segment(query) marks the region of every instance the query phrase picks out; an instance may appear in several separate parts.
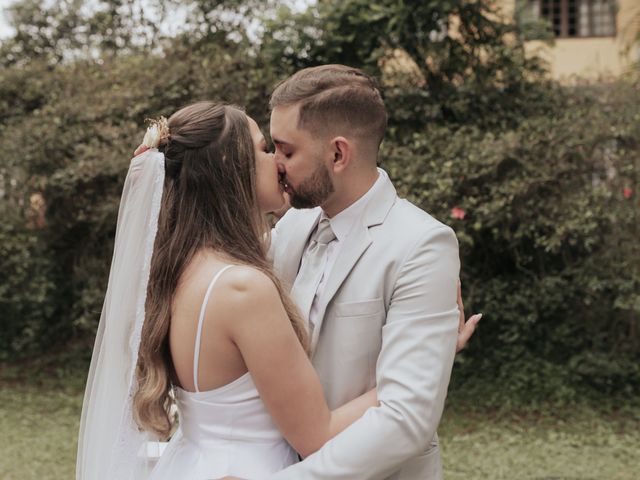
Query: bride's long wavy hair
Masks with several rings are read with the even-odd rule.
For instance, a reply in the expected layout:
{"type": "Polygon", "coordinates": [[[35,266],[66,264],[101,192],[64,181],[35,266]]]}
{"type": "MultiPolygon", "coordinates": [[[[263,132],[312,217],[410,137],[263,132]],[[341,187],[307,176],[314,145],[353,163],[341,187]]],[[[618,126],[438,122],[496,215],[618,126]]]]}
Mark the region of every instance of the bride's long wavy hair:
{"type": "Polygon", "coordinates": [[[168,339],[174,295],[181,276],[198,251],[202,249],[213,249],[228,256],[235,262],[252,266],[267,274],[276,286],[296,334],[308,352],[308,342],[303,322],[293,303],[282,287],[266,257],[269,230],[267,220],[260,210],[257,200],[255,154],[247,117],[241,109],[212,102],[200,102],[178,110],[168,119],[169,137],[159,148],[165,155],[165,182],[147,293],[145,319],[142,331],[136,373],[138,388],[133,400],[134,417],[140,428],[166,439],[173,425],[169,412],[172,402],[170,394],[174,372],[168,339]]]}

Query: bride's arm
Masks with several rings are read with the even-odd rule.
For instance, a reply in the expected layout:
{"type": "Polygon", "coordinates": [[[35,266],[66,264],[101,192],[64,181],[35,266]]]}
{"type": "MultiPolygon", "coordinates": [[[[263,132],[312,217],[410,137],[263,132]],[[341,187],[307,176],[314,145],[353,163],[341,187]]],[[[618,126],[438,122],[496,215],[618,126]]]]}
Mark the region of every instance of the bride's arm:
{"type": "Polygon", "coordinates": [[[253,268],[235,268],[226,275],[225,296],[221,295],[216,313],[227,320],[223,323],[230,338],[239,349],[266,406],[284,436],[301,455],[307,456],[319,449],[324,443],[343,430],[356,420],[369,408],[377,405],[375,390],[367,393],[333,411],[328,408],[319,379],[295,334],[281,302],[275,286],[267,276],[253,268]]]}
{"type": "MultiPolygon", "coordinates": [[[[373,389],[339,407],[331,411],[331,420],[328,439],[332,438],[349,426],[355,421],[361,417],[368,408],[379,406],[376,389],[373,389]]],[[[307,456],[299,452],[303,457],[307,456]]]]}

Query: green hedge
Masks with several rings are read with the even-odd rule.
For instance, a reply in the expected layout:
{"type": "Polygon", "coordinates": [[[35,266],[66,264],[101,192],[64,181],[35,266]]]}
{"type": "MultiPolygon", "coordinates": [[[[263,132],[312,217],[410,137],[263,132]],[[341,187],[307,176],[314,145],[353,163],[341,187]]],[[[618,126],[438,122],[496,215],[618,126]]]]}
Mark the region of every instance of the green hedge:
{"type": "Polygon", "coordinates": [[[265,75],[258,59],[247,57],[225,45],[205,45],[192,49],[177,42],[173,49],[165,56],[128,56],[97,61],[85,61],[54,67],[38,61],[0,71],[0,213],[4,221],[0,229],[0,358],[14,358],[16,354],[33,355],[54,344],[94,335],[101,310],[110,261],[120,192],[131,154],[143,137],[146,118],[168,115],[187,103],[201,99],[216,98],[244,106],[263,124],[267,118],[266,99],[274,80],[265,75]],[[33,194],[44,196],[46,206],[44,225],[35,225],[31,218],[38,215],[30,203],[33,194]]]}
{"type": "MultiPolygon", "coordinates": [[[[402,193],[457,230],[461,248],[463,285],[468,312],[482,311],[485,316],[467,351],[457,359],[453,390],[494,405],[542,401],[571,402],[585,395],[636,395],[640,387],[638,316],[640,312],[639,285],[638,175],[640,158],[640,95],[637,81],[621,81],[613,85],[566,88],[541,86],[533,96],[518,97],[514,105],[530,102],[527,108],[511,110],[505,123],[494,117],[488,128],[479,117],[453,123],[425,119],[423,110],[410,108],[414,92],[400,89],[386,92],[391,112],[391,128],[380,159],[402,193]]],[[[185,103],[205,98],[220,98],[242,105],[265,126],[268,93],[284,72],[236,46],[182,46],[178,42],[162,56],[122,56],[55,67],[37,62],[0,71],[0,206],[3,221],[0,227],[0,359],[35,355],[50,347],[77,339],[90,339],[95,332],[106,285],[120,191],[131,152],[141,138],[145,117],[169,114],[185,103]],[[44,226],[37,223],[31,203],[33,194],[43,195],[46,205],[44,226]]]]}
{"type": "Polygon", "coordinates": [[[637,394],[640,386],[640,339],[638,329],[640,309],[640,235],[637,185],[640,168],[640,100],[637,84],[621,82],[614,85],[585,86],[565,90],[549,114],[525,118],[519,125],[499,131],[484,131],[477,127],[431,127],[411,134],[404,144],[387,143],[383,162],[404,194],[456,229],[461,248],[463,284],[468,312],[482,311],[485,315],[467,353],[458,358],[454,376],[455,389],[480,395],[485,403],[501,405],[542,400],[563,403],[579,400],[584,394],[637,394]]]}

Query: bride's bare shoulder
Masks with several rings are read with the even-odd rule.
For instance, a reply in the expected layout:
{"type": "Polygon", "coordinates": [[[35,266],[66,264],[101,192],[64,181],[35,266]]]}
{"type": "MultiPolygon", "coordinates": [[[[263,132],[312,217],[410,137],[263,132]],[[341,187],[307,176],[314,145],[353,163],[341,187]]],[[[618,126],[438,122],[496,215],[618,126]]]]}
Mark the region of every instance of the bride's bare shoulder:
{"type": "Polygon", "coordinates": [[[225,291],[226,293],[251,291],[268,288],[270,286],[275,287],[269,277],[259,269],[251,266],[235,264],[218,254],[206,250],[197,253],[185,266],[178,283],[176,292],[178,296],[193,294],[197,296],[201,295],[215,277],[226,267],[232,267],[225,270],[216,282],[214,289],[218,291],[225,291]]]}
{"type": "Polygon", "coordinates": [[[211,281],[224,267],[229,266],[217,280],[211,292],[210,304],[215,304],[215,308],[207,308],[206,316],[219,322],[228,319],[233,322],[240,316],[246,317],[258,314],[265,309],[276,309],[281,302],[276,286],[268,275],[256,267],[245,265],[233,264],[228,261],[217,256],[205,253],[196,256],[185,269],[175,296],[175,306],[199,306],[211,281]]]}
{"type": "Polygon", "coordinates": [[[224,273],[221,279],[221,287],[235,300],[242,300],[243,297],[248,295],[255,299],[256,296],[273,295],[278,296],[276,287],[271,279],[268,275],[256,267],[245,265],[235,265],[224,273]]]}
{"type": "Polygon", "coordinates": [[[227,326],[231,337],[236,338],[241,332],[254,331],[253,328],[275,328],[279,325],[290,327],[277,287],[272,280],[266,273],[255,267],[243,265],[239,265],[225,271],[220,280],[218,295],[218,320],[227,326]],[[282,319],[287,319],[283,324],[282,319]]]}

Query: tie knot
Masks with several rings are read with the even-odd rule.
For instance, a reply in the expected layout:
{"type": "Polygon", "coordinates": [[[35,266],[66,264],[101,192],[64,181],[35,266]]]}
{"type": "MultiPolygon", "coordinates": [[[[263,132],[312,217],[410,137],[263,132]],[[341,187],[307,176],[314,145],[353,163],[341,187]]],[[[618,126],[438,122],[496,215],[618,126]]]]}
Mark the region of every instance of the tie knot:
{"type": "Polygon", "coordinates": [[[320,222],[315,233],[313,238],[316,242],[320,244],[325,245],[333,241],[336,237],[331,227],[330,222],[328,218],[323,218],[320,222]]]}

